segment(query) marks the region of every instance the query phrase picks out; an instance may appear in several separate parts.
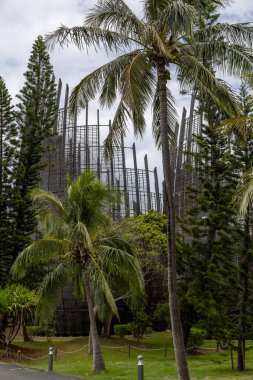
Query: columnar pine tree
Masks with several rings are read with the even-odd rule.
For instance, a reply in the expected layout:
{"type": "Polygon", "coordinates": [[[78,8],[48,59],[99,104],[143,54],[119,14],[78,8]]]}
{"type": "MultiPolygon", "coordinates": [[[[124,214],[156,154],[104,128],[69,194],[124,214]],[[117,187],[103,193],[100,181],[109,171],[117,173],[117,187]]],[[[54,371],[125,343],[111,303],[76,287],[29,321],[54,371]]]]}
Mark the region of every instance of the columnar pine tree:
{"type": "Polygon", "coordinates": [[[17,136],[17,131],[14,114],[13,107],[11,104],[11,98],[6,87],[4,80],[0,77],[0,284],[3,284],[7,279],[10,267],[12,263],[11,256],[11,249],[13,242],[14,221],[13,216],[13,198],[14,200],[13,184],[14,180],[13,175],[16,166],[17,154],[17,147],[18,143],[17,136]]]}
{"type": "MultiPolygon", "coordinates": [[[[248,337],[253,322],[252,318],[253,308],[251,293],[253,289],[252,277],[253,273],[253,259],[252,254],[253,250],[252,233],[253,224],[252,223],[252,206],[248,205],[247,210],[241,221],[243,233],[241,248],[237,258],[238,262],[238,272],[239,290],[236,314],[237,314],[237,318],[236,322],[237,326],[237,331],[236,335],[238,340],[238,359],[237,368],[241,371],[245,369],[245,341],[248,337]]],[[[241,128],[234,129],[234,151],[239,167],[240,174],[252,169],[253,161],[253,146],[252,123],[252,119],[249,118],[253,116],[253,97],[249,88],[246,84],[242,84],[240,90],[240,98],[244,114],[245,122],[243,122],[241,128]]]]}
{"type": "Polygon", "coordinates": [[[42,166],[42,157],[44,149],[43,144],[46,138],[51,135],[56,119],[56,90],[53,77],[53,69],[50,63],[48,54],[42,37],[39,35],[33,46],[27,69],[25,73],[25,82],[23,87],[18,96],[20,103],[18,104],[17,121],[19,128],[21,143],[15,185],[17,191],[16,208],[16,232],[15,245],[13,251],[13,259],[29,243],[31,234],[34,233],[36,225],[35,217],[35,213],[31,206],[30,191],[39,184],[40,172],[42,166]]]}
{"type": "Polygon", "coordinates": [[[217,124],[224,116],[213,106],[205,104],[207,125],[202,125],[202,134],[195,138],[199,151],[193,154],[193,165],[191,169],[198,178],[198,186],[188,189],[188,196],[192,198],[193,206],[189,208],[185,219],[181,221],[181,228],[185,237],[180,243],[181,251],[179,266],[181,273],[182,317],[186,342],[190,328],[194,324],[205,328],[218,341],[222,341],[227,338],[227,331],[231,329],[232,321],[229,315],[232,298],[235,303],[235,292],[232,287],[236,277],[236,268],[234,261],[239,234],[236,218],[236,214],[231,205],[232,198],[237,181],[237,175],[235,171],[236,163],[229,149],[226,139],[220,136],[216,128],[217,124]]]}

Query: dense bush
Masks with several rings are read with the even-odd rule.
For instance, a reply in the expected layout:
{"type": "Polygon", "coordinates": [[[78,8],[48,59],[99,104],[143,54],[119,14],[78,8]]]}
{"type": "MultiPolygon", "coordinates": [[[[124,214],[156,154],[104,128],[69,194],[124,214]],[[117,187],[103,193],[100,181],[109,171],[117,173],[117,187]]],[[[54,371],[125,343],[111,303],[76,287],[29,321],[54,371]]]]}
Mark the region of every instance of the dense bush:
{"type": "Polygon", "coordinates": [[[153,315],[153,326],[156,331],[163,331],[167,328],[170,323],[170,315],[169,304],[164,302],[164,303],[157,304],[156,308],[153,315]]]}
{"type": "Polygon", "coordinates": [[[39,336],[44,335],[42,330],[41,326],[34,325],[36,326],[28,326],[26,327],[28,336],[31,338],[35,336],[39,336]]]}
{"type": "Polygon", "coordinates": [[[193,350],[196,348],[201,346],[204,342],[204,340],[206,336],[206,330],[196,327],[191,327],[189,338],[187,344],[187,348],[189,348],[193,350]]]}
{"type": "Polygon", "coordinates": [[[151,323],[150,318],[144,311],[138,311],[136,314],[132,323],[130,323],[131,328],[131,332],[134,337],[136,337],[138,342],[142,339],[144,334],[147,330],[148,327],[151,327],[151,323]]]}
{"type": "Polygon", "coordinates": [[[130,324],[117,324],[119,325],[114,325],[114,331],[115,335],[119,337],[119,338],[123,338],[126,335],[130,334],[131,332],[130,324]]]}

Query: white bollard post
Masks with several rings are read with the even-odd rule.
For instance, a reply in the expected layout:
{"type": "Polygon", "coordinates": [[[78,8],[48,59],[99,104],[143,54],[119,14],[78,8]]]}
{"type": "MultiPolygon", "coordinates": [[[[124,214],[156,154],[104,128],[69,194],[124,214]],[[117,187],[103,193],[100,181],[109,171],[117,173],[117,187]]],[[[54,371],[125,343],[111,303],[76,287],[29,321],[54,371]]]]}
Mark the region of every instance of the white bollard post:
{"type": "Polygon", "coordinates": [[[48,365],[48,371],[53,371],[53,347],[50,347],[49,350],[48,365]]]}
{"type": "Polygon", "coordinates": [[[143,357],[144,356],[140,355],[136,358],[138,358],[138,380],[144,380],[144,372],[143,357]]]}

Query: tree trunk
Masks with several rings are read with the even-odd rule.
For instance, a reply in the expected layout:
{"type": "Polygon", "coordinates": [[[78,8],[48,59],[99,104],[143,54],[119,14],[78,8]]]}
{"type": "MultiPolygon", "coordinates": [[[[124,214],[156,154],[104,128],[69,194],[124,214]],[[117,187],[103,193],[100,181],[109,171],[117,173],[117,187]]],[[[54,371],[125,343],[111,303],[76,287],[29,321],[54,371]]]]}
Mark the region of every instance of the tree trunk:
{"type": "Polygon", "coordinates": [[[166,188],[167,198],[168,240],[168,280],[169,300],[172,331],[178,375],[180,380],[190,380],[190,376],[187,364],[186,354],[180,317],[180,312],[177,282],[176,255],[176,240],[175,223],[174,200],[173,186],[174,180],[174,172],[171,163],[170,148],[168,134],[167,94],[167,90],[166,85],[168,77],[164,62],[161,58],[157,65],[158,83],[158,89],[160,104],[160,121],[161,137],[162,155],[163,169],[166,188]]]}
{"type": "Polygon", "coordinates": [[[110,337],[110,329],[113,316],[113,313],[109,313],[111,314],[108,314],[105,318],[103,322],[102,331],[102,336],[105,337],[110,337]]]}
{"type": "Polygon", "coordinates": [[[92,336],[91,327],[89,333],[88,348],[88,354],[92,356],[93,354],[93,349],[92,336]]]}
{"type": "Polygon", "coordinates": [[[22,317],[21,326],[23,338],[24,343],[25,342],[29,342],[30,340],[30,339],[27,332],[25,320],[22,317]]]}
{"type": "Polygon", "coordinates": [[[90,285],[89,281],[86,278],[85,282],[85,286],[86,298],[88,307],[90,323],[90,330],[92,338],[93,356],[93,372],[104,370],[105,370],[105,365],[100,347],[98,334],[95,317],[91,292],[90,285]]]}

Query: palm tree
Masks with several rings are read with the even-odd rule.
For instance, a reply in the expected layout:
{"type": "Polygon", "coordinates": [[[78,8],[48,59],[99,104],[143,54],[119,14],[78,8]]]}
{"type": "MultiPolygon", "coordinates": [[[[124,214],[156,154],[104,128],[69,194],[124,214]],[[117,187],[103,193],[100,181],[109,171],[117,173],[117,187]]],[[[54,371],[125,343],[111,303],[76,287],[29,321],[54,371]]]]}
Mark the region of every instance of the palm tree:
{"type": "Polygon", "coordinates": [[[30,267],[36,265],[50,264],[53,269],[45,277],[40,288],[41,298],[39,315],[42,321],[48,320],[50,307],[52,311],[63,284],[70,284],[74,282],[75,294],[86,299],[88,307],[92,342],[93,360],[93,371],[104,370],[105,366],[100,348],[95,317],[93,297],[94,293],[100,292],[115,315],[118,315],[112,292],[108,284],[110,279],[114,277],[128,286],[129,292],[136,292],[143,293],[143,278],[139,263],[134,256],[130,246],[123,240],[115,236],[103,236],[102,231],[108,227],[109,219],[107,215],[108,209],[115,198],[111,191],[99,182],[93,173],[85,172],[79,176],[75,182],[69,182],[66,196],[62,202],[54,195],[39,189],[33,191],[33,200],[39,204],[41,208],[38,214],[39,220],[39,228],[42,238],[35,241],[20,254],[13,265],[12,272],[15,277],[22,278],[30,267]]]}
{"type": "MultiPolygon", "coordinates": [[[[146,126],[144,114],[148,105],[152,102],[153,114],[153,132],[162,149],[162,158],[168,208],[168,280],[171,320],[176,360],[180,379],[189,380],[189,375],[181,327],[177,285],[175,230],[175,218],[173,184],[174,171],[171,160],[171,150],[173,142],[167,138],[173,136],[173,126],[175,122],[175,110],[173,106],[173,98],[168,86],[176,67],[182,86],[188,89],[194,88],[210,95],[213,101],[225,110],[227,114],[233,116],[238,115],[240,111],[237,100],[226,84],[217,78],[204,64],[203,57],[212,62],[212,68],[234,75],[251,71],[253,67],[253,57],[251,47],[253,31],[250,25],[218,23],[202,29],[193,27],[196,15],[209,1],[189,2],[182,0],[143,0],[143,18],[139,19],[123,0],[99,0],[97,4],[86,18],[83,26],[70,28],[62,26],[47,37],[47,43],[52,49],[56,43],[66,47],[71,42],[81,49],[93,46],[97,49],[104,48],[107,52],[120,53],[116,58],[95,70],[80,81],[73,91],[70,100],[71,109],[74,113],[78,106],[84,106],[100,92],[100,105],[110,107],[119,98],[118,105],[109,135],[105,143],[108,154],[114,144],[118,144],[122,134],[126,133],[128,120],[132,121],[135,135],[143,135],[146,126]]],[[[216,2],[222,4],[222,0],[216,2]]]]}

